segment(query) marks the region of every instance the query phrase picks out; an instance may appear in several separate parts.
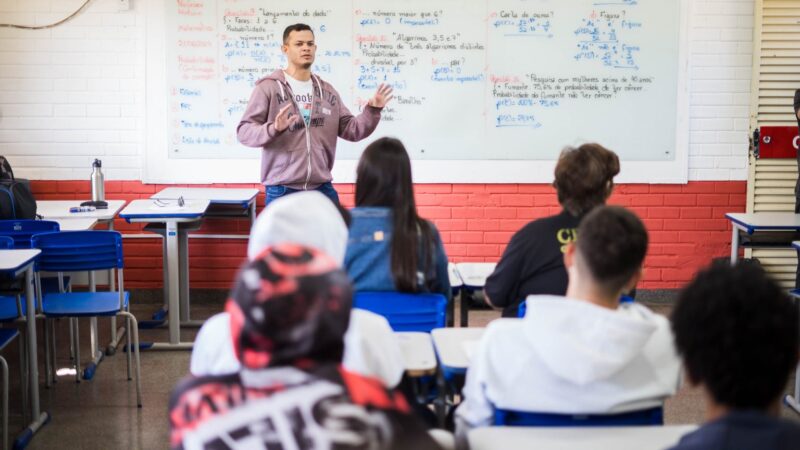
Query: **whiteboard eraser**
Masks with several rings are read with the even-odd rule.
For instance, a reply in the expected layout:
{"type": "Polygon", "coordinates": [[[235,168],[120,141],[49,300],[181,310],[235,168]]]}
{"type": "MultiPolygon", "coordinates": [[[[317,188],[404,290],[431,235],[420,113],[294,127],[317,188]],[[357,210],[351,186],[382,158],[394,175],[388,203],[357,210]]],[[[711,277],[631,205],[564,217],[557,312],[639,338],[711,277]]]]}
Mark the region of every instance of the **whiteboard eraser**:
{"type": "Polygon", "coordinates": [[[118,10],[121,11],[126,11],[130,10],[130,0],[118,0],[118,10]]]}

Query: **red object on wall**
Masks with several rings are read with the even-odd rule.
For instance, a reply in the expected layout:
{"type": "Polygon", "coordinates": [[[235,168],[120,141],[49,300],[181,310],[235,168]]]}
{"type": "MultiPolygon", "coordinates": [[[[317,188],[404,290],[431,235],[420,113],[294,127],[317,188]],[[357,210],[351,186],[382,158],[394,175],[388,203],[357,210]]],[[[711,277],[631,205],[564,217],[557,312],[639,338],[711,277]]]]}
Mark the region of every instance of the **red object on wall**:
{"type": "Polygon", "coordinates": [[[796,158],[797,153],[800,142],[800,136],[798,136],[798,127],[794,126],[765,126],[760,128],[759,145],[759,158],[767,159],[774,158],[796,158]]]}
{"type": "MultiPolygon", "coordinates": [[[[642,218],[649,231],[650,241],[643,282],[639,285],[643,289],[662,289],[679,288],[691,279],[696,272],[716,257],[730,255],[730,225],[724,213],[745,211],[746,181],[709,181],[675,185],[622,184],[616,186],[609,203],[628,207],[642,218]]],[[[433,221],[439,229],[450,261],[497,261],[513,233],[532,220],[557,213],[561,210],[553,187],[546,184],[415,184],[415,195],[421,215],[433,221]]],[[[214,239],[196,239],[190,241],[190,279],[193,288],[229,289],[238,268],[246,256],[246,242],[242,240],[214,239]]],[[[162,283],[161,242],[157,239],[126,239],[124,245],[126,286],[132,288],[160,288],[162,283]]],[[[90,197],[89,182],[82,181],[32,181],[32,188],[38,199],[86,199],[90,197]]],[[[107,181],[106,198],[130,200],[148,197],[168,185],[145,185],[138,181],[107,181]]],[[[249,223],[243,220],[207,219],[202,232],[249,234],[249,223]]],[[[345,206],[352,207],[354,202],[354,185],[337,183],[336,188],[345,206]]],[[[117,219],[114,227],[124,234],[141,233],[142,226],[117,219]]],[[[215,187],[260,187],[255,185],[215,185],[215,187]]],[[[258,198],[259,210],[263,207],[263,192],[258,198]]]]}

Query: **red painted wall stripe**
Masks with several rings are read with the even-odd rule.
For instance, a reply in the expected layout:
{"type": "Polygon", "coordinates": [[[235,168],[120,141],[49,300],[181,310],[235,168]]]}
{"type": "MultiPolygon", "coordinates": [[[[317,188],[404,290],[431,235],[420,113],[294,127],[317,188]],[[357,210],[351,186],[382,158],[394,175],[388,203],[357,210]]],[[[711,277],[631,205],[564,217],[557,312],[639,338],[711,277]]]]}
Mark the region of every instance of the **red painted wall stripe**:
{"type": "MultiPolygon", "coordinates": [[[[648,228],[651,242],[645,266],[645,275],[640,287],[644,289],[678,288],[691,279],[695,272],[715,258],[730,255],[730,226],[723,214],[745,211],[746,181],[691,182],[685,185],[626,184],[617,186],[609,203],[629,207],[642,218],[648,228]]],[[[514,232],[531,220],[558,213],[560,209],[553,187],[545,184],[424,184],[415,186],[415,195],[421,215],[436,223],[451,261],[496,261],[514,232]]],[[[190,278],[193,287],[228,289],[239,265],[246,254],[246,241],[208,239],[190,241],[190,278]]],[[[161,244],[159,240],[127,239],[125,245],[126,285],[132,288],[161,288],[162,278],[161,244]]],[[[89,182],[82,181],[32,181],[32,188],[38,199],[87,199],[90,194],[89,182]]],[[[106,198],[130,200],[145,198],[170,185],[143,184],[138,181],[107,181],[106,198]]],[[[246,234],[250,225],[244,220],[217,220],[206,220],[205,232],[246,234]]],[[[353,206],[353,184],[340,184],[335,186],[345,206],[353,206]]],[[[115,228],[124,233],[140,233],[142,226],[116,219],[115,228]]],[[[259,187],[259,185],[217,184],[216,187],[259,187]]],[[[263,206],[263,193],[258,198],[259,211],[263,206]]]]}

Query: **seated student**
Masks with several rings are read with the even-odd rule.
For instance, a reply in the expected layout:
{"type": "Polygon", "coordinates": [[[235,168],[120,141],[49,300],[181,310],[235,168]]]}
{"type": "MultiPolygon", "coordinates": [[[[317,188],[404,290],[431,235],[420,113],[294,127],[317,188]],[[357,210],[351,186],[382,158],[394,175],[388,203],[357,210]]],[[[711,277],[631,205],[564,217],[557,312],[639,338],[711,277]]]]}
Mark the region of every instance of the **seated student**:
{"type": "Polygon", "coordinates": [[[449,299],[451,295],[447,268],[448,262],[438,231],[433,224],[419,217],[415,204],[410,161],[405,148],[399,140],[391,138],[381,138],[371,143],[364,151],[358,164],[355,191],[355,208],[351,210],[352,220],[344,265],[353,282],[356,291],[395,291],[415,293],[441,293],[449,299]]]}
{"type": "MultiPolygon", "coordinates": [[[[340,210],[324,195],[315,191],[306,191],[275,200],[258,217],[252,229],[248,246],[248,258],[253,259],[266,247],[281,243],[296,243],[321,250],[332,257],[339,267],[344,257],[347,237],[347,229],[340,210]]],[[[350,326],[345,336],[344,366],[357,373],[381,379],[388,388],[397,386],[403,375],[404,369],[401,350],[386,319],[368,311],[353,309],[351,313],[350,326]]],[[[228,374],[238,371],[240,366],[231,344],[228,313],[224,312],[212,317],[206,321],[196,337],[191,358],[190,372],[195,376],[228,374]]]]}
{"type": "Polygon", "coordinates": [[[603,205],[611,194],[613,187],[613,178],[619,173],[620,167],[617,154],[597,144],[584,144],[579,147],[565,149],[560,156],[555,169],[554,185],[563,211],[557,215],[532,221],[513,235],[494,271],[485,282],[484,291],[488,304],[503,309],[503,317],[517,317],[519,303],[528,296],[541,294],[564,295],[567,288],[567,273],[564,266],[563,253],[569,243],[575,240],[575,231],[582,217],[598,205],[603,205]]]}
{"type": "Polygon", "coordinates": [[[800,424],[780,419],[780,397],[798,361],[800,328],[797,307],[774,281],[769,278],[760,267],[752,264],[742,264],[732,267],[728,263],[715,265],[701,272],[683,289],[672,315],[672,325],[678,351],[684,361],[689,383],[702,387],[706,401],[706,424],[683,438],[672,450],[732,450],[737,449],[786,450],[800,448],[800,424]]]}
{"type": "Polygon", "coordinates": [[[242,448],[255,449],[293,448],[324,449],[357,448],[384,449],[430,449],[439,448],[409,412],[409,405],[400,393],[385,389],[378,380],[361,376],[344,369],[341,364],[352,301],[352,288],[347,276],[333,259],[314,249],[294,244],[281,244],[267,249],[241,268],[230,297],[226,304],[235,354],[242,367],[238,372],[227,375],[185,378],[174,390],[169,401],[170,444],[173,449],[242,448]]]}
{"type": "Polygon", "coordinates": [[[578,229],[579,239],[566,247],[564,259],[569,276],[567,296],[528,296],[526,317],[519,319],[499,319],[490,323],[470,363],[463,392],[464,400],[456,411],[457,436],[463,437],[468,428],[491,425],[495,408],[526,412],[573,414],[597,414],[626,412],[656,407],[677,390],[680,364],[674,349],[668,320],[637,303],[619,304],[620,293],[635,284],[640,277],[649,238],[643,224],[634,214],[620,207],[598,207],[586,216],[578,229]]]}

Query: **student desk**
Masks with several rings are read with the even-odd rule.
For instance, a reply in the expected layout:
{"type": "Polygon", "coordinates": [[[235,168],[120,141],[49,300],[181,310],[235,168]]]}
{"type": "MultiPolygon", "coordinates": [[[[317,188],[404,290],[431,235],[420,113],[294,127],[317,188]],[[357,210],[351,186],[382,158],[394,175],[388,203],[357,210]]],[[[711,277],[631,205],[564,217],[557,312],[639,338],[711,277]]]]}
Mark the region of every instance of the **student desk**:
{"type": "Polygon", "coordinates": [[[33,265],[41,251],[37,249],[22,249],[18,250],[0,250],[0,272],[14,278],[23,273],[25,277],[26,322],[29,371],[29,387],[32,417],[32,421],[14,443],[14,448],[20,448],[25,447],[34,434],[49,420],[49,413],[40,411],[39,396],[37,346],[35,311],[35,295],[33,285],[33,265]]]}
{"type": "Polygon", "coordinates": [[[752,238],[752,242],[746,243],[749,248],[791,248],[793,240],[797,239],[797,233],[800,233],[800,215],[792,213],[727,213],[726,218],[732,222],[731,263],[735,263],[738,259],[738,252],[741,245],[741,232],[752,238]]]}
{"type": "Polygon", "coordinates": [[[151,199],[133,200],[119,215],[130,223],[164,223],[166,232],[166,253],[169,293],[168,291],[169,319],[169,343],[155,343],[149,348],[166,350],[191,349],[192,343],[180,343],[180,320],[179,315],[180,307],[179,302],[180,294],[179,271],[180,247],[178,241],[178,224],[197,221],[202,219],[210,204],[209,200],[187,199],[184,206],[179,206],[177,201],[171,201],[163,205],[151,199]]]}
{"type": "Polygon", "coordinates": [[[457,269],[456,264],[450,262],[448,265],[448,275],[450,286],[451,286],[452,300],[448,305],[447,310],[447,326],[453,328],[454,324],[455,297],[460,294],[463,283],[457,269]]]}
{"type": "MultiPolygon", "coordinates": [[[[256,198],[259,193],[258,189],[170,187],[153,194],[150,198],[163,200],[168,203],[176,202],[179,197],[188,200],[209,200],[209,206],[204,214],[204,218],[239,219],[244,218],[250,220],[251,225],[256,219],[256,198]]],[[[180,310],[181,324],[185,326],[201,326],[203,321],[192,321],[190,317],[188,259],[188,238],[249,239],[249,234],[189,234],[189,230],[178,228],[178,239],[179,251],[182,257],[179,262],[181,287],[180,310]]],[[[166,302],[168,285],[166,281],[169,275],[165,271],[165,302],[164,307],[153,315],[153,320],[160,321],[166,316],[167,306],[166,302]]]]}
{"type": "Polygon", "coordinates": [[[476,263],[464,262],[456,264],[456,269],[462,282],[461,299],[461,311],[460,326],[465,328],[468,324],[468,316],[469,302],[467,298],[477,291],[482,290],[485,284],[486,280],[492,273],[496,267],[496,263],[476,263]]]}
{"type": "Polygon", "coordinates": [[[51,219],[59,224],[60,231],[78,231],[91,230],[98,223],[97,219],[93,218],[59,218],[57,219],[51,219]]]}
{"type": "Polygon", "coordinates": [[[406,374],[411,377],[420,377],[435,374],[437,365],[432,341],[429,333],[419,332],[395,332],[394,334],[400,346],[403,356],[406,374]]]}
{"type": "Polygon", "coordinates": [[[448,379],[455,375],[465,375],[472,352],[485,332],[485,328],[475,328],[439,328],[431,331],[431,335],[438,358],[442,368],[443,375],[448,379]]]}
{"type": "Polygon", "coordinates": [[[682,436],[693,431],[698,427],[692,425],[679,425],[675,426],[592,427],[489,427],[475,429],[469,432],[468,437],[471,450],[520,449],[555,450],[590,450],[603,449],[626,450],[663,450],[676,444],[682,436]]]}
{"type": "MultiPolygon", "coordinates": [[[[69,208],[79,206],[84,200],[37,200],[37,214],[41,215],[45,220],[55,220],[61,223],[61,219],[69,220],[80,219],[93,219],[98,223],[106,224],[109,230],[114,230],[113,221],[126,202],[122,200],[107,200],[108,208],[85,212],[71,213],[69,208]]],[[[103,355],[98,349],[97,318],[90,318],[90,337],[92,358],[94,363],[99,363],[103,355]]],[[[124,336],[124,328],[116,326],[116,317],[111,317],[111,340],[105,352],[110,355],[114,353],[118,344],[124,336]]],[[[113,269],[108,271],[109,284],[109,290],[116,291],[116,280],[113,269]]],[[[95,286],[94,273],[90,272],[89,279],[90,288],[95,286]]],[[[74,227],[79,223],[71,222],[71,229],[67,230],[62,227],[62,231],[78,231],[74,227]]]]}

